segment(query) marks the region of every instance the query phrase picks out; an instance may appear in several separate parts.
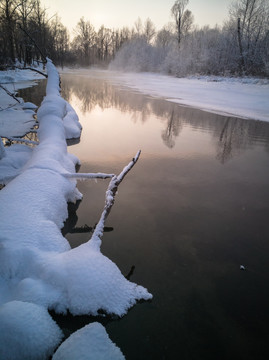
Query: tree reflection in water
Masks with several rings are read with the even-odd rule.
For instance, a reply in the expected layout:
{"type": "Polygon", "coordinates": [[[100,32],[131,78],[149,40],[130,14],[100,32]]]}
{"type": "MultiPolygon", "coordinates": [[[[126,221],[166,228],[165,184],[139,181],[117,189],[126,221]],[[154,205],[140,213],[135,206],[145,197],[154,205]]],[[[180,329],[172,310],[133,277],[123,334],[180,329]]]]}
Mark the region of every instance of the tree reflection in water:
{"type": "Polygon", "coordinates": [[[110,108],[115,108],[123,113],[131,113],[131,120],[136,123],[140,121],[144,124],[153,113],[164,124],[164,128],[161,134],[161,138],[166,146],[171,149],[175,146],[177,139],[185,126],[190,126],[194,130],[201,129],[209,131],[212,135],[216,148],[216,158],[223,164],[247,149],[251,147],[256,140],[262,141],[265,147],[269,150],[269,145],[267,141],[269,133],[269,124],[264,122],[224,116],[178,105],[172,102],[154,98],[115,85],[105,77],[110,73],[94,71],[89,71],[86,76],[68,74],[64,74],[62,78],[62,89],[63,97],[70,101],[73,95],[77,97],[81,102],[80,109],[83,113],[90,112],[97,106],[104,110],[110,108]]]}

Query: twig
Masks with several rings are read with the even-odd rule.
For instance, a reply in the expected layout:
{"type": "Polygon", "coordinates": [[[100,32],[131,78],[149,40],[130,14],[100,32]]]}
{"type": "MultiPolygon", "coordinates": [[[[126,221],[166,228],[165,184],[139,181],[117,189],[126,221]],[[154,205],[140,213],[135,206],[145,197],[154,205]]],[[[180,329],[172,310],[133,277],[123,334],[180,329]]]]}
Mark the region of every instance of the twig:
{"type": "Polygon", "coordinates": [[[0,88],[1,88],[10,96],[20,104],[21,104],[20,100],[6,88],[2,85],[0,83],[0,88]]]}
{"type": "Polygon", "coordinates": [[[115,176],[114,174],[96,173],[66,173],[61,175],[67,178],[80,180],[93,179],[104,179],[111,178],[115,176]]]}
{"type": "Polygon", "coordinates": [[[6,136],[4,137],[11,141],[13,141],[22,142],[27,144],[38,145],[39,143],[40,142],[36,141],[24,139],[17,137],[8,137],[6,136]]]}

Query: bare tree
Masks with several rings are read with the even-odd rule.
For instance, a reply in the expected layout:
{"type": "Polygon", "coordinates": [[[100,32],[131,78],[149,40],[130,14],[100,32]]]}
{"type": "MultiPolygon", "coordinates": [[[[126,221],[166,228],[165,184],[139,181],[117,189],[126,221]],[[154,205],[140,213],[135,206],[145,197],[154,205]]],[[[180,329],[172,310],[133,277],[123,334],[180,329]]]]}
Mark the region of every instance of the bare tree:
{"type": "Polygon", "coordinates": [[[147,42],[150,43],[154,37],[156,33],[156,30],[154,25],[151,19],[147,18],[147,19],[144,24],[144,35],[146,39],[147,42]]]}
{"type": "Polygon", "coordinates": [[[167,48],[167,47],[171,41],[173,36],[171,32],[167,27],[163,27],[157,34],[156,41],[157,46],[158,46],[164,49],[167,48]]]}
{"type": "Polygon", "coordinates": [[[181,28],[182,36],[186,36],[192,29],[194,21],[194,17],[191,11],[187,9],[186,10],[183,15],[182,19],[182,23],[181,28]]]}
{"type": "Polygon", "coordinates": [[[184,26],[184,22],[185,22],[190,18],[190,14],[191,12],[189,11],[188,15],[185,15],[185,9],[189,2],[189,0],[176,0],[174,4],[171,9],[171,13],[174,18],[176,23],[177,35],[178,46],[180,47],[180,45],[183,33],[184,26]]]}
{"type": "Polygon", "coordinates": [[[136,35],[140,36],[142,35],[143,27],[142,22],[140,17],[139,16],[135,23],[134,26],[135,24],[135,29],[136,35]]]}
{"type": "Polygon", "coordinates": [[[239,56],[239,60],[238,60],[240,71],[255,72],[255,68],[262,66],[262,54],[264,51],[264,39],[269,36],[269,4],[268,0],[239,0],[233,2],[230,7],[230,27],[237,31],[237,39],[239,56]]]}
{"type": "Polygon", "coordinates": [[[3,51],[7,50],[7,56],[14,64],[15,60],[15,52],[14,35],[15,29],[16,15],[17,9],[19,4],[13,0],[0,0],[0,15],[2,20],[3,26],[2,32],[7,36],[3,38],[3,42],[7,42],[8,45],[4,47],[3,51]]]}
{"type": "Polygon", "coordinates": [[[81,59],[84,64],[85,65],[89,65],[91,62],[91,53],[96,43],[96,33],[93,26],[92,26],[90,22],[85,20],[83,16],[79,21],[76,27],[75,31],[76,35],[73,41],[73,47],[77,52],[81,54],[81,59]]]}

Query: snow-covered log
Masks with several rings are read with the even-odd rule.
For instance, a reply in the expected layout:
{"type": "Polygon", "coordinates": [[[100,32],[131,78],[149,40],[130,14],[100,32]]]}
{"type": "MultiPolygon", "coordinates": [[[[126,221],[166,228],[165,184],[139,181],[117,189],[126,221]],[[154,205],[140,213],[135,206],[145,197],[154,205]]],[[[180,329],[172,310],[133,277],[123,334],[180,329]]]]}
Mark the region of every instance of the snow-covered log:
{"type": "MultiPolygon", "coordinates": [[[[3,320],[8,323],[9,336],[0,336],[0,355],[4,350],[7,359],[15,352],[19,357],[29,340],[28,332],[22,325],[23,317],[12,317],[10,324],[5,309],[20,313],[33,305],[63,313],[67,311],[74,315],[87,314],[97,315],[99,310],[122,317],[139,299],[149,300],[153,296],[144,288],[127,280],[113,262],[101,253],[100,228],[98,228],[98,241],[90,241],[72,250],[60,231],[67,216],[67,202],[75,202],[83,197],[76,187],[75,165],[80,162],[75,156],[67,152],[65,119],[67,115],[73,123],[68,127],[70,136],[80,136],[80,127],[77,116],[66,101],[60,95],[59,74],[49,59],[47,65],[48,80],[45,98],[37,114],[39,123],[38,136],[40,144],[28,151],[21,164],[9,177],[15,176],[0,192],[0,325],[3,320]],[[21,340],[16,342],[12,334],[17,328],[16,337],[21,340]]],[[[114,201],[111,196],[115,195],[115,190],[123,178],[138,159],[139,153],[118,177],[108,174],[94,174],[98,176],[112,178],[106,196],[106,202],[109,208],[114,201]]],[[[48,344],[42,351],[48,355],[59,342],[61,337],[60,332],[55,328],[57,336],[53,344],[48,344]]],[[[44,329],[36,326],[36,338],[42,338],[44,329]]],[[[33,353],[38,350],[40,341],[31,343],[33,353]]],[[[30,322],[34,320],[30,312],[26,312],[30,322]]],[[[36,312],[41,315],[40,308],[36,312]]]]}

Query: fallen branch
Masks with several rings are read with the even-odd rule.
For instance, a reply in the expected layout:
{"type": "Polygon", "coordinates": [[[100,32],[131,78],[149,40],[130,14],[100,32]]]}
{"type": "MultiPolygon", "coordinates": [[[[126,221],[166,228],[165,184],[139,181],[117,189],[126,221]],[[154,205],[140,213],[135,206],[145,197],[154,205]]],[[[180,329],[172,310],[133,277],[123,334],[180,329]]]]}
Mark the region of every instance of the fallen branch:
{"type": "Polygon", "coordinates": [[[34,145],[38,145],[39,143],[40,142],[36,141],[24,139],[17,137],[9,137],[5,136],[5,138],[11,141],[22,142],[28,144],[34,145]]]}
{"type": "Polygon", "coordinates": [[[35,69],[36,68],[27,67],[23,67],[23,68],[15,66],[15,68],[22,70],[30,70],[38,73],[47,78],[48,76],[48,75],[39,70],[35,69]]]}
{"type": "Polygon", "coordinates": [[[105,204],[104,208],[98,223],[97,224],[90,240],[88,241],[95,242],[96,242],[99,247],[100,247],[101,243],[101,238],[103,235],[105,224],[105,222],[111,210],[115,200],[115,197],[118,187],[124,178],[136,163],[138,160],[141,153],[140,149],[132,160],[122,171],[117,177],[115,174],[111,180],[106,191],[105,204]]]}
{"type": "Polygon", "coordinates": [[[6,88],[2,85],[0,83],[0,88],[1,88],[10,96],[20,104],[21,104],[20,100],[6,88]]]}

